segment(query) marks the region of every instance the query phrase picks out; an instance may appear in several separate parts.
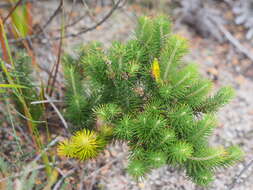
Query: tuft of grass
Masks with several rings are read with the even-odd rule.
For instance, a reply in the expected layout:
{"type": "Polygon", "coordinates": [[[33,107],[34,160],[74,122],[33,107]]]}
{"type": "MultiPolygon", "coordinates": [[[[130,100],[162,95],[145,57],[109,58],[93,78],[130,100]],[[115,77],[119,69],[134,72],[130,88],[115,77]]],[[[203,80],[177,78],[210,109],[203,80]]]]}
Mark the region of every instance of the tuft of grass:
{"type": "MultiPolygon", "coordinates": [[[[30,65],[27,65],[28,60],[26,60],[24,55],[20,55],[19,60],[17,57],[13,57],[11,53],[11,49],[9,45],[5,29],[2,21],[0,18],[0,36],[1,44],[2,48],[5,53],[4,60],[0,59],[1,80],[0,82],[1,86],[1,89],[8,88],[8,90],[3,91],[11,98],[11,102],[14,103],[15,110],[22,114],[22,121],[24,121],[27,126],[34,143],[33,145],[38,153],[40,153],[44,147],[41,136],[38,130],[38,123],[33,121],[38,120],[42,115],[44,113],[43,109],[44,109],[43,105],[32,105],[31,102],[37,100],[43,100],[43,88],[41,88],[41,92],[38,91],[33,83],[34,81],[33,79],[29,80],[31,73],[29,70],[30,65]],[[10,65],[7,67],[8,62],[10,65]]],[[[46,171],[48,176],[50,176],[52,172],[52,169],[50,165],[50,159],[46,153],[43,153],[42,156],[43,161],[46,166],[46,171]]],[[[47,127],[47,124],[44,125],[47,127]]],[[[50,137],[50,134],[47,135],[50,137]]]]}

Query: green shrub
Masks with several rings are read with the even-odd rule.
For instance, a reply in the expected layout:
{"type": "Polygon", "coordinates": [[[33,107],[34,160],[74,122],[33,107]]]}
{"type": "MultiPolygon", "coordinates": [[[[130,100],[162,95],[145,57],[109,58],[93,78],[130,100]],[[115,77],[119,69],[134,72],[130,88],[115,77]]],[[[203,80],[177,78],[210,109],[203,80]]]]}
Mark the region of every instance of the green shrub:
{"type": "Polygon", "coordinates": [[[93,146],[93,150],[100,151],[102,146],[101,139],[108,143],[113,140],[126,141],[130,149],[128,172],[134,177],[138,179],[153,169],[168,164],[185,168],[187,175],[196,183],[200,185],[206,185],[213,180],[213,174],[216,169],[233,164],[242,157],[242,152],[236,145],[227,148],[219,147],[210,147],[208,139],[217,125],[215,113],[219,108],[229,102],[234,94],[230,87],[223,87],[215,95],[209,95],[212,87],[212,82],[204,78],[199,74],[197,65],[186,63],[182,58],[188,51],[188,42],[183,38],[171,33],[171,25],[167,18],[161,16],[154,19],[150,19],[146,17],[140,17],[134,38],[125,43],[114,42],[109,50],[104,50],[102,44],[94,43],[81,48],[77,56],[65,56],[64,63],[67,90],[66,103],[66,117],[73,125],[72,130],[85,129],[83,139],[77,138],[82,132],[77,132],[71,139],[60,145],[59,149],[62,155],[82,159],[89,158],[79,154],[87,148],[87,152],[93,146]],[[93,130],[92,136],[87,134],[87,130],[93,130]],[[94,139],[99,139],[99,142],[94,142],[94,139]]]}

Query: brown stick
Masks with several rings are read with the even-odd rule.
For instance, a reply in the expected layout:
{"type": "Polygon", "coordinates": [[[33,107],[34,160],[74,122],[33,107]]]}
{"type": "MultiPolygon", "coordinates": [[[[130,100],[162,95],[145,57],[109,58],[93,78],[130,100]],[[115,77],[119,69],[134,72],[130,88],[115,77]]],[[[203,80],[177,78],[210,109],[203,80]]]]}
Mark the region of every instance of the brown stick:
{"type": "MultiPolygon", "coordinates": [[[[93,25],[93,26],[85,28],[82,28],[81,31],[77,32],[78,33],[67,34],[63,36],[64,40],[65,38],[69,38],[78,37],[80,35],[91,31],[94,30],[101,25],[110,18],[110,17],[118,8],[121,1],[122,3],[122,0],[118,0],[117,2],[105,16],[98,22],[93,25]]],[[[37,34],[31,35],[28,36],[24,38],[14,39],[9,40],[10,43],[14,43],[22,41],[27,39],[31,39],[38,38],[42,36],[43,36],[43,32],[38,32],[37,34]]],[[[59,37],[51,38],[51,40],[60,40],[61,38],[61,36],[57,36],[59,37]]],[[[56,31],[60,30],[61,29],[56,29],[56,31]]]]}
{"type": "MultiPolygon", "coordinates": [[[[110,19],[110,17],[119,6],[119,5],[121,1],[122,0],[118,0],[117,2],[112,8],[106,16],[97,23],[94,25],[88,28],[83,28],[82,30],[77,33],[68,34],[64,35],[64,37],[62,38],[76,37],[84,33],[94,30],[99,26],[103,24],[109,17],[110,19]]],[[[62,37],[55,37],[57,38],[53,38],[53,40],[58,40],[62,37]]]]}
{"type": "MultiPolygon", "coordinates": [[[[8,8],[12,7],[12,4],[10,3],[0,3],[0,8],[8,8]]],[[[25,2],[29,3],[33,3],[40,0],[27,0],[25,2]]]]}
{"type": "MultiPolygon", "coordinates": [[[[61,59],[62,49],[63,41],[63,37],[64,33],[65,32],[61,31],[61,37],[60,39],[58,52],[57,61],[55,70],[52,83],[51,86],[49,83],[50,87],[49,96],[53,96],[52,95],[54,89],[54,87],[56,80],[56,79],[58,72],[61,59]]],[[[65,27],[63,26],[64,20],[64,13],[62,13],[62,27],[65,27]]],[[[61,8],[63,5],[63,0],[61,0],[61,8]]],[[[65,28],[61,29],[64,30],[64,29],[65,28]]]]}
{"type": "Polygon", "coordinates": [[[32,29],[33,23],[33,21],[31,13],[32,7],[32,3],[31,2],[27,2],[26,5],[26,12],[27,10],[26,15],[28,23],[28,35],[31,35],[33,32],[33,27],[32,29]]]}
{"type": "Polygon", "coordinates": [[[4,27],[1,17],[0,20],[0,41],[2,49],[3,59],[5,62],[9,63],[9,58],[7,49],[4,38],[4,28],[2,27],[4,27]]]}
{"type": "Polygon", "coordinates": [[[16,6],[12,7],[8,14],[3,20],[3,25],[7,20],[17,8],[22,2],[24,0],[20,0],[14,5],[16,6]]]}
{"type": "MultiPolygon", "coordinates": [[[[61,10],[63,5],[63,1],[61,0],[59,5],[52,15],[50,17],[47,22],[46,22],[42,28],[44,30],[52,21],[57,15],[60,11],[61,10]]],[[[40,33],[43,32],[41,29],[40,33]]]]}
{"type": "Polygon", "coordinates": [[[252,61],[253,61],[253,56],[252,52],[251,52],[245,47],[241,44],[239,40],[234,37],[224,26],[219,23],[214,19],[211,18],[213,17],[210,17],[213,23],[217,25],[218,28],[223,34],[228,41],[229,42],[240,52],[243,54],[252,61]]]}
{"type": "Polygon", "coordinates": [[[239,181],[244,173],[253,165],[253,158],[249,163],[245,165],[245,166],[237,176],[235,176],[231,184],[229,185],[228,190],[232,190],[239,181]]]}

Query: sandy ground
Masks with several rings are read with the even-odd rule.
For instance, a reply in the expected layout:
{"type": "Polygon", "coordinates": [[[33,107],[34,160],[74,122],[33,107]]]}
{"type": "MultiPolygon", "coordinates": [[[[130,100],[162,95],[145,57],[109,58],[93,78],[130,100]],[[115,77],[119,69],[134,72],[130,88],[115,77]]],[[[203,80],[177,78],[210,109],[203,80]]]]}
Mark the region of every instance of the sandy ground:
{"type": "MultiPolygon", "coordinates": [[[[215,85],[215,91],[222,85],[231,85],[235,87],[237,94],[236,98],[228,105],[219,112],[220,123],[216,130],[211,142],[214,144],[221,144],[227,146],[233,144],[239,144],[246,154],[243,161],[232,167],[218,171],[216,179],[212,185],[205,189],[216,190],[224,190],[228,189],[227,185],[231,183],[233,179],[240,171],[253,157],[253,83],[250,77],[245,77],[243,72],[241,72],[240,64],[233,66],[230,55],[225,51],[220,50],[221,45],[211,39],[202,39],[194,34],[191,30],[183,25],[177,25],[177,31],[189,39],[193,49],[185,59],[197,62],[199,64],[204,75],[217,78],[215,85]]],[[[93,189],[116,190],[139,190],[143,189],[148,190],[197,190],[203,189],[196,186],[187,179],[183,171],[179,171],[168,166],[155,170],[143,181],[139,183],[134,182],[128,175],[125,170],[127,163],[127,156],[123,156],[118,159],[100,172],[93,178],[93,189]]],[[[108,47],[112,41],[117,40],[124,41],[131,38],[135,24],[136,17],[133,9],[126,7],[124,10],[118,11],[105,23],[96,30],[85,34],[73,39],[67,39],[65,42],[66,51],[71,52],[76,44],[85,43],[95,40],[102,42],[108,47]]],[[[55,45],[45,40],[42,46],[40,45],[36,52],[39,57],[39,61],[42,66],[49,69],[56,58],[54,54],[51,53],[47,50],[55,45]]],[[[100,158],[109,162],[127,150],[126,145],[111,145],[109,149],[111,153],[105,154],[100,158]]],[[[253,190],[253,182],[252,167],[242,177],[246,179],[241,183],[236,185],[234,189],[239,190],[253,190]]],[[[52,2],[50,5],[39,5],[41,11],[51,13],[58,4],[52,2]]],[[[74,32],[89,21],[85,20],[70,30],[74,32]]],[[[60,22],[56,19],[51,27],[60,22]]],[[[92,169],[93,163],[87,166],[92,169]]],[[[98,15],[100,17],[105,13],[102,13],[98,15]]],[[[239,54],[231,54],[236,57],[239,54]]],[[[103,162],[98,160],[97,163],[103,162]]],[[[37,20],[41,19],[38,16],[37,20]]]]}

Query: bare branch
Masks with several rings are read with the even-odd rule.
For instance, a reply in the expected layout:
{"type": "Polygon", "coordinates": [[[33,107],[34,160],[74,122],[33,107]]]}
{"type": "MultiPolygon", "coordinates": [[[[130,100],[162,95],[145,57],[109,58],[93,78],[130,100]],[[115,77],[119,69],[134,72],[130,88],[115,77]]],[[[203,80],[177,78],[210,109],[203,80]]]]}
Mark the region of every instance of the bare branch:
{"type": "MultiPolygon", "coordinates": [[[[0,3],[0,8],[8,8],[12,7],[12,4],[10,3],[0,3]]],[[[29,3],[33,3],[40,0],[22,0],[22,2],[28,3],[31,2],[29,3]]]]}
{"type": "Polygon", "coordinates": [[[34,158],[33,162],[37,162],[42,156],[43,154],[47,152],[50,147],[55,145],[55,144],[59,142],[59,137],[57,137],[51,141],[46,147],[43,151],[41,151],[39,155],[37,155],[35,159],[34,158]]]}
{"type": "Polygon", "coordinates": [[[52,101],[46,100],[42,100],[40,101],[34,101],[30,103],[33,104],[41,104],[53,102],[58,103],[64,102],[60,100],[50,100],[52,101]]]}
{"type": "MultiPolygon", "coordinates": [[[[61,32],[61,36],[59,46],[57,59],[54,75],[52,76],[51,74],[49,77],[48,83],[47,90],[49,90],[49,96],[53,96],[52,95],[54,88],[54,87],[56,80],[56,78],[58,73],[59,67],[61,61],[62,49],[63,42],[64,30],[65,29],[64,26],[64,9],[62,13],[61,24],[62,28],[61,32]],[[51,85],[50,83],[51,77],[51,76],[53,77],[52,80],[53,80],[51,85]],[[50,89],[48,88],[50,85],[50,89]]],[[[61,2],[59,7],[60,9],[58,10],[62,9],[63,5],[63,0],[61,0],[61,2]]]]}
{"type": "MultiPolygon", "coordinates": [[[[87,32],[94,30],[99,26],[103,24],[106,20],[110,18],[110,17],[119,6],[119,4],[120,4],[122,0],[118,0],[117,2],[108,13],[106,16],[97,23],[92,26],[88,28],[84,28],[80,31],[76,33],[68,34],[65,35],[64,38],[75,37],[76,37],[87,32]]],[[[54,40],[58,40],[62,37],[55,37],[57,38],[53,38],[54,40]]]]}
{"type": "Polygon", "coordinates": [[[228,190],[232,190],[235,186],[240,180],[242,175],[253,165],[253,158],[241,171],[235,178],[234,176],[233,182],[228,186],[228,190]]]}
{"type": "Polygon", "coordinates": [[[63,124],[66,129],[68,129],[68,127],[67,123],[58,109],[51,100],[51,98],[46,94],[45,93],[45,98],[48,100],[50,104],[53,108],[59,117],[63,124]]]}
{"type": "Polygon", "coordinates": [[[222,25],[218,25],[219,28],[224,35],[231,44],[236,47],[238,51],[242,53],[252,61],[253,61],[253,54],[246,49],[231,33],[223,26],[222,25]]]}
{"type": "Polygon", "coordinates": [[[63,0],[61,0],[57,8],[50,17],[46,23],[45,23],[40,32],[41,33],[42,33],[42,29],[44,30],[52,21],[58,14],[61,10],[63,5],[63,0]]]}
{"type": "MultiPolygon", "coordinates": [[[[81,31],[77,32],[78,33],[67,34],[62,37],[64,38],[71,38],[76,37],[80,35],[96,29],[97,27],[101,25],[110,18],[113,13],[118,9],[120,4],[122,1],[123,0],[118,0],[117,2],[105,16],[98,22],[93,25],[94,26],[82,28],[81,31]]],[[[16,43],[24,40],[31,39],[39,38],[43,36],[43,33],[41,32],[38,33],[33,35],[30,35],[24,38],[15,39],[11,39],[10,38],[9,43],[16,43]]],[[[61,36],[56,37],[50,39],[52,40],[57,40],[61,39],[61,36]]],[[[56,29],[57,31],[61,29],[56,29]]],[[[72,26],[72,24],[69,25],[72,26]]]]}
{"type": "Polygon", "coordinates": [[[19,0],[15,5],[9,12],[7,16],[3,19],[3,25],[7,20],[17,8],[23,1],[24,0],[19,0]]]}
{"type": "Polygon", "coordinates": [[[242,53],[252,61],[253,61],[253,54],[239,42],[240,41],[236,39],[223,25],[219,23],[214,19],[210,17],[210,18],[214,24],[216,24],[218,28],[223,34],[226,38],[238,51],[242,53]]]}
{"type": "Polygon", "coordinates": [[[53,189],[54,190],[59,190],[61,186],[62,182],[63,184],[64,179],[73,174],[76,170],[76,168],[74,168],[69,171],[64,175],[62,177],[55,185],[53,189]]]}

